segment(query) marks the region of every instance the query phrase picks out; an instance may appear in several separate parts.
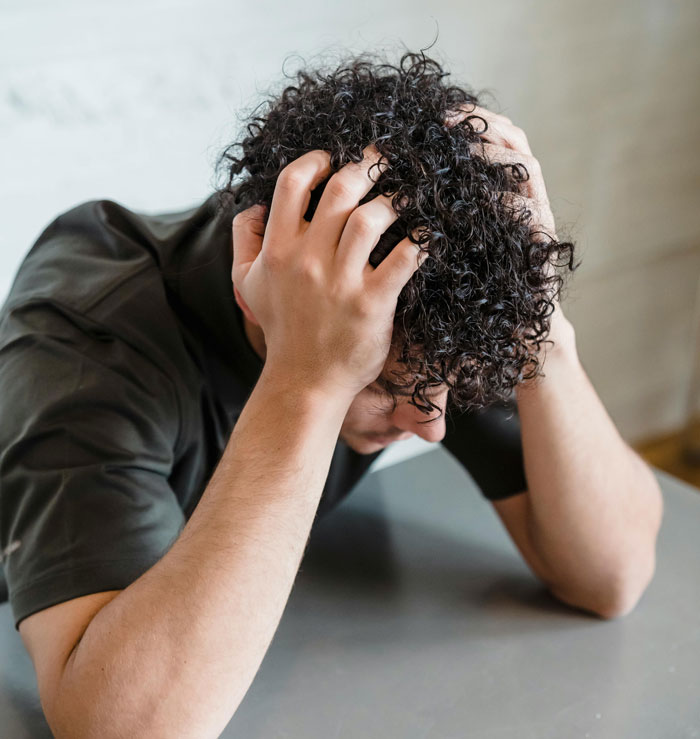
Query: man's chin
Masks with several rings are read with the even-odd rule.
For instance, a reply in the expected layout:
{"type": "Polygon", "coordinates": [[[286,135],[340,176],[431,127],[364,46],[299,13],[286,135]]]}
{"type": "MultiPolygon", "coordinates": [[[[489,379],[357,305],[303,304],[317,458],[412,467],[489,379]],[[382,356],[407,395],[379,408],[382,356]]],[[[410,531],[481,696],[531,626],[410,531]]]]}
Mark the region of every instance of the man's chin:
{"type": "Polygon", "coordinates": [[[365,455],[373,454],[386,448],[388,444],[381,443],[365,438],[360,438],[356,437],[352,438],[342,436],[340,437],[344,442],[345,444],[358,454],[365,455]]]}

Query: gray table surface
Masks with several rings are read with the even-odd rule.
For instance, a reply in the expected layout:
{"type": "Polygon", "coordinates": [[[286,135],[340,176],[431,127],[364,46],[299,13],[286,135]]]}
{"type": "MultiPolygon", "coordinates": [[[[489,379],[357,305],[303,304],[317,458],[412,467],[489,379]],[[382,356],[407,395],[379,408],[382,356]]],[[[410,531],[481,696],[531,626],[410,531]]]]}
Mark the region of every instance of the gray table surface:
{"type": "MultiPolygon", "coordinates": [[[[482,498],[458,463],[440,447],[431,452],[367,475],[349,498],[325,518],[317,521],[281,624],[251,688],[222,737],[323,739],[390,738],[567,739],[572,736],[600,739],[700,737],[700,491],[657,470],[664,494],[665,514],[659,537],[656,575],[634,611],[622,618],[606,622],[555,600],[527,568],[491,505],[482,498]]],[[[32,665],[12,624],[9,606],[0,606],[0,737],[17,739],[51,736],[41,715],[32,665]]]]}

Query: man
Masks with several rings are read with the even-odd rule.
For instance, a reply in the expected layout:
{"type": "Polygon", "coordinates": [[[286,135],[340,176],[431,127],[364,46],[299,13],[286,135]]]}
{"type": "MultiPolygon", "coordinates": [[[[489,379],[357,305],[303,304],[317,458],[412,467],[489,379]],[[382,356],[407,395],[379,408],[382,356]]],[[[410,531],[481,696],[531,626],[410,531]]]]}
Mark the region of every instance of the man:
{"type": "MultiPolygon", "coordinates": [[[[609,619],[630,611],[653,576],[656,537],[662,513],[660,491],[649,469],[621,439],[577,360],[574,331],[548,287],[556,235],[542,178],[522,131],[505,118],[447,97],[417,125],[410,107],[395,137],[417,130],[424,139],[423,157],[406,172],[378,129],[357,160],[339,162],[332,151],[311,147],[281,167],[262,146],[274,183],[272,196],[227,218],[214,218],[210,201],[188,213],[145,217],[106,201],[86,204],[58,218],[41,236],[23,263],[2,314],[0,391],[3,399],[1,526],[3,564],[16,623],[34,663],[44,712],[56,736],[217,736],[230,719],[254,678],[286,604],[314,518],[342,498],[389,442],[415,434],[445,443],[482,486],[531,569],[561,600],[609,619]],[[459,207],[482,203],[454,220],[469,227],[469,261],[448,260],[450,244],[431,226],[428,241],[419,224],[432,218],[427,203],[400,184],[414,177],[424,188],[425,163],[436,157],[447,136],[466,148],[479,138],[481,150],[458,179],[473,178],[474,202],[459,197],[447,206],[448,187],[434,192],[445,230],[459,207]],[[479,407],[482,400],[506,395],[512,380],[522,432],[497,404],[479,407]],[[449,429],[443,414],[451,392],[472,402],[449,429]],[[479,331],[474,344],[463,340],[474,326],[437,319],[468,309],[479,331]],[[403,219],[407,233],[375,255],[383,236],[403,219]],[[547,370],[543,377],[524,373],[535,351],[547,370]],[[511,305],[479,291],[508,286],[511,305]],[[528,181],[506,176],[510,166],[527,168],[528,181]],[[507,258],[522,259],[519,274],[506,274],[507,258]],[[491,197],[482,183],[503,187],[508,197],[491,197]],[[554,345],[545,358],[538,341],[546,333],[554,345]],[[486,131],[475,135],[470,115],[488,123],[486,131]],[[446,303],[439,291],[449,287],[455,300],[446,303]],[[531,308],[528,320],[513,318],[531,308]]],[[[443,90],[427,68],[406,70],[401,62],[394,93],[413,81],[422,103],[443,90]]],[[[316,96],[315,116],[334,132],[322,100],[316,96]]],[[[248,195],[261,183],[259,167],[251,166],[248,195]]],[[[419,150],[413,139],[401,153],[409,157],[419,150]]],[[[303,115],[278,119],[292,129],[303,115]]],[[[266,138],[262,133],[248,143],[248,152],[266,138]]],[[[334,88],[326,101],[345,100],[334,88]]],[[[447,176],[439,162],[431,174],[447,176]]]]}

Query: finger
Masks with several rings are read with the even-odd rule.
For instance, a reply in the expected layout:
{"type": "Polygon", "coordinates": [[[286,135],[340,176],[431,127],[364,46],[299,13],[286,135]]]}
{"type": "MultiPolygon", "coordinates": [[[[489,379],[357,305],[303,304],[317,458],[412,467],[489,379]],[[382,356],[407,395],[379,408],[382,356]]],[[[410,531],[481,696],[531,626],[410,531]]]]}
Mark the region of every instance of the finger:
{"type": "MultiPolygon", "coordinates": [[[[556,234],[551,213],[548,209],[546,214],[535,200],[523,197],[514,193],[502,193],[505,200],[510,202],[515,208],[528,210],[532,213],[531,222],[531,238],[536,242],[548,244],[551,238],[556,241],[556,234]]],[[[553,285],[553,289],[557,290],[557,284],[553,279],[556,273],[555,263],[550,256],[543,266],[543,271],[546,277],[547,284],[553,285]]]]}
{"type": "Polygon", "coordinates": [[[455,110],[448,111],[445,119],[445,123],[449,128],[464,120],[468,116],[477,116],[483,118],[488,121],[493,120],[501,120],[505,123],[513,125],[511,120],[507,117],[489,110],[481,106],[471,103],[464,103],[455,110]]]}
{"type": "Polygon", "coordinates": [[[533,156],[525,133],[519,128],[501,118],[486,117],[488,124],[488,128],[485,133],[481,134],[481,138],[488,143],[497,144],[512,149],[528,156],[533,156]]]}
{"type": "Polygon", "coordinates": [[[330,173],[330,152],[317,149],[305,153],[285,166],[277,177],[271,205],[268,226],[272,233],[276,233],[283,237],[297,235],[307,227],[304,217],[310,203],[311,193],[330,173]]]}
{"type": "Polygon", "coordinates": [[[232,277],[234,281],[244,265],[252,264],[261,251],[265,229],[265,217],[267,209],[263,204],[257,204],[239,212],[232,220],[232,240],[233,254],[232,277]]]}
{"type": "Polygon", "coordinates": [[[539,162],[534,156],[529,156],[520,152],[499,145],[484,143],[482,147],[482,152],[487,160],[492,163],[513,164],[522,164],[527,171],[528,179],[521,183],[524,195],[543,202],[548,200],[539,162]]]}
{"type": "Polygon", "coordinates": [[[530,224],[533,230],[533,235],[537,241],[545,241],[552,239],[556,240],[555,226],[552,214],[548,206],[543,206],[540,201],[509,192],[503,192],[501,195],[504,201],[514,208],[522,211],[529,210],[531,214],[530,224]]]}
{"type": "MultiPolygon", "coordinates": [[[[415,272],[425,261],[430,254],[426,251],[421,251],[418,245],[412,242],[408,236],[400,241],[374,270],[369,265],[371,272],[367,273],[367,283],[373,289],[377,289],[383,293],[388,292],[396,299],[404,286],[415,272]]],[[[416,239],[419,235],[414,233],[416,239]]]]}
{"type": "Polygon", "coordinates": [[[379,195],[368,202],[356,208],[350,215],[342,234],[336,254],[336,260],[344,271],[351,273],[362,273],[363,269],[369,262],[370,254],[388,227],[399,217],[392,205],[392,196],[379,195]]]}
{"type": "Polygon", "coordinates": [[[480,135],[484,141],[494,144],[498,144],[531,156],[533,156],[527,138],[523,130],[513,124],[510,119],[480,106],[471,104],[465,104],[449,114],[445,124],[451,127],[468,118],[478,132],[483,131],[480,135]]]}
{"type": "Polygon", "coordinates": [[[308,228],[313,243],[321,249],[327,248],[329,243],[337,246],[349,217],[360,201],[372,188],[381,174],[389,164],[381,155],[373,143],[363,149],[363,159],[360,163],[350,162],[332,175],[325,187],[308,228]]]}

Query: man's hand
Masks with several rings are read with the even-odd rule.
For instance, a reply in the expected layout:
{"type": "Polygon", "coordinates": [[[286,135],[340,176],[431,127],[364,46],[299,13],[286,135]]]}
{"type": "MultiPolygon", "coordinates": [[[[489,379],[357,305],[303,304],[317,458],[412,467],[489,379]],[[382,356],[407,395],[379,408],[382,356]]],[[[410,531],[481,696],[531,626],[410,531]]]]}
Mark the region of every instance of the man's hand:
{"type": "MultiPolygon", "coordinates": [[[[528,179],[522,182],[520,193],[507,193],[507,197],[516,205],[523,205],[532,212],[533,237],[543,241],[556,240],[556,228],[539,162],[533,155],[525,133],[522,129],[514,125],[510,119],[479,106],[465,106],[447,118],[447,125],[453,125],[468,118],[477,130],[486,129],[481,135],[483,154],[489,161],[515,165],[520,163],[527,169],[528,179]],[[479,119],[484,123],[480,128],[479,119]]],[[[575,351],[575,340],[573,327],[563,313],[559,299],[555,298],[553,302],[554,310],[552,314],[548,338],[554,342],[552,352],[565,345],[567,349],[575,351]]],[[[550,261],[546,267],[547,275],[553,275],[555,266],[550,261]]],[[[542,351],[549,346],[545,344],[542,351]]]]}
{"type": "Polygon", "coordinates": [[[372,174],[386,166],[373,144],[365,149],[362,163],[349,163],[330,177],[311,222],[304,220],[312,190],[329,176],[331,155],[322,149],[308,152],[286,166],[278,177],[266,226],[263,206],[254,206],[238,214],[233,220],[234,257],[231,279],[261,327],[266,341],[266,370],[334,395],[352,398],[381,373],[389,351],[398,294],[426,257],[408,237],[402,240],[376,269],[369,264],[369,255],[382,234],[397,217],[389,196],[379,196],[358,207],[358,203],[375,184],[372,174]]]}
{"type": "Polygon", "coordinates": [[[478,106],[464,107],[449,117],[447,121],[449,126],[468,118],[478,131],[479,125],[475,120],[483,120],[485,132],[479,136],[484,142],[482,151],[489,161],[515,165],[520,164],[525,166],[529,176],[522,184],[521,194],[511,194],[514,201],[521,203],[531,210],[536,232],[541,231],[544,239],[557,239],[554,219],[549,202],[539,161],[533,156],[525,132],[520,128],[514,125],[510,119],[478,106]]]}
{"type": "MultiPolygon", "coordinates": [[[[516,387],[528,490],[525,500],[515,499],[507,506],[526,519],[516,522],[526,533],[529,552],[533,551],[553,594],[564,602],[611,618],[630,611],[652,578],[655,565],[655,544],[663,512],[661,492],[650,468],[622,439],[578,360],[573,326],[562,314],[559,300],[555,298],[549,337],[555,344],[548,352],[547,377],[542,381],[527,380],[516,387]]],[[[466,106],[448,119],[450,123],[476,116],[488,124],[483,135],[483,154],[491,161],[525,165],[530,179],[522,182],[522,192],[508,196],[532,210],[533,237],[548,241],[556,238],[555,225],[538,160],[533,157],[525,133],[507,118],[476,106],[466,106]]],[[[555,266],[550,262],[547,268],[551,275],[555,266]]]]}

